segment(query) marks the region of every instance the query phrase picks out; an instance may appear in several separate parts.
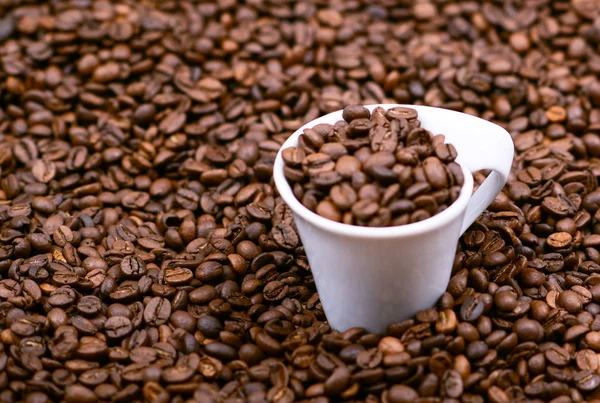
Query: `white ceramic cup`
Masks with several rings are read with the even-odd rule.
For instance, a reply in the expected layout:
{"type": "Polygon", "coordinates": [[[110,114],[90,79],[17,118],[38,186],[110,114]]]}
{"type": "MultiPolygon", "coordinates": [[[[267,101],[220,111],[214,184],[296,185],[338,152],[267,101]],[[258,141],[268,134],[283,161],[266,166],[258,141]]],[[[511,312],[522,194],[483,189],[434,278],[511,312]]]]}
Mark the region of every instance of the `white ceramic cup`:
{"type": "Polygon", "coordinates": [[[513,162],[514,145],[509,133],[499,126],[479,118],[454,111],[431,107],[408,105],[382,104],[365,106],[371,111],[378,106],[387,109],[399,106],[406,106],[417,110],[423,127],[435,134],[444,134],[447,142],[454,145],[458,153],[457,162],[461,165],[465,179],[459,198],[443,212],[423,221],[403,226],[376,228],[347,225],[326,219],[310,211],[297,200],[283,174],[282,150],[297,145],[298,138],[304,129],[323,123],[333,124],[342,119],[342,110],[333,112],[308,123],[296,131],[283,145],[276,158],[274,169],[275,184],[281,196],[291,209],[309,261],[325,314],[332,328],[342,331],[352,327],[362,327],[371,332],[383,333],[389,324],[407,319],[419,311],[434,306],[447,287],[459,237],[493,201],[506,183],[513,162]],[[473,195],[472,172],[484,169],[493,171],[473,195]]]}

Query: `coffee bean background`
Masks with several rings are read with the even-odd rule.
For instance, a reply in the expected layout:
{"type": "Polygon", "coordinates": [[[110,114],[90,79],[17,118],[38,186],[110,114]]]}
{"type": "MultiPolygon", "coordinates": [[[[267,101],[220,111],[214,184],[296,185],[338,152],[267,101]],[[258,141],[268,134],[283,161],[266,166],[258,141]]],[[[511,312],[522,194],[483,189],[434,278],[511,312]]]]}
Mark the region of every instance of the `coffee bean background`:
{"type": "MultiPolygon", "coordinates": [[[[600,399],[600,192],[597,181],[600,170],[600,3],[594,0],[436,1],[267,1],[75,1],[28,2],[0,0],[0,400],[32,402],[293,402],[580,402],[600,399]],[[500,124],[514,136],[517,157],[506,189],[460,240],[449,288],[436,306],[377,335],[353,328],[341,334],[328,327],[290,211],[278,198],[271,179],[274,156],[285,139],[305,122],[348,105],[391,102],[438,106],[473,114],[500,124]]],[[[487,172],[474,174],[480,184],[487,172]]]]}

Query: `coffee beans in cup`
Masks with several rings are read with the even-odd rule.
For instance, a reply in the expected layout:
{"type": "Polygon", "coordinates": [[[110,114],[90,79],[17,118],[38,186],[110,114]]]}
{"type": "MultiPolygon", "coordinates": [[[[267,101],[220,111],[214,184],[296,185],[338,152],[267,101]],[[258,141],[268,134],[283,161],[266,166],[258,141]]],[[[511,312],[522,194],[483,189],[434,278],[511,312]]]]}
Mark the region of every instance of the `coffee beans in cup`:
{"type": "Polygon", "coordinates": [[[454,146],[445,142],[444,134],[435,135],[421,126],[417,111],[411,108],[399,107],[386,110],[380,107],[375,108],[372,113],[362,105],[352,105],[343,109],[342,119],[334,124],[318,124],[311,128],[305,129],[299,137],[297,146],[283,150],[284,172],[287,179],[293,186],[294,193],[305,207],[325,218],[346,224],[374,227],[398,226],[422,221],[443,211],[458,198],[464,179],[460,166],[455,162],[457,152],[454,146]]]}

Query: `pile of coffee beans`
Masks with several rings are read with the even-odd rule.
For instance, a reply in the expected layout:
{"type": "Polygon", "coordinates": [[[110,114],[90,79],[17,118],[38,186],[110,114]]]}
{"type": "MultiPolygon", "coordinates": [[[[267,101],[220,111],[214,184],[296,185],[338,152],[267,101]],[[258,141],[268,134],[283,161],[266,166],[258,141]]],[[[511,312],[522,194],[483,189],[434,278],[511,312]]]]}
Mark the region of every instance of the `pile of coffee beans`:
{"type": "MultiPolygon", "coordinates": [[[[600,81],[600,2],[593,0],[456,0],[150,1],[69,0],[48,2],[0,0],[0,401],[47,402],[366,402],[371,403],[600,402],[600,81]],[[449,288],[437,305],[401,323],[392,324],[383,336],[355,328],[339,333],[328,326],[290,211],[277,195],[272,182],[273,160],[284,141],[306,122],[349,105],[380,103],[425,104],[469,113],[502,125],[514,137],[517,157],[506,188],[459,241],[449,288]]],[[[473,175],[480,185],[486,172],[473,175]]]]}
{"type": "Polygon", "coordinates": [[[415,108],[397,107],[386,110],[380,107],[375,108],[372,113],[364,106],[352,105],[344,108],[342,115],[343,119],[334,124],[319,124],[304,130],[298,138],[298,146],[286,148],[282,152],[285,178],[293,185],[294,194],[308,209],[328,219],[346,224],[377,227],[405,225],[429,218],[444,210],[459,197],[464,178],[461,168],[455,161],[457,153],[453,145],[445,143],[445,135],[434,135],[422,127],[415,108]]]}

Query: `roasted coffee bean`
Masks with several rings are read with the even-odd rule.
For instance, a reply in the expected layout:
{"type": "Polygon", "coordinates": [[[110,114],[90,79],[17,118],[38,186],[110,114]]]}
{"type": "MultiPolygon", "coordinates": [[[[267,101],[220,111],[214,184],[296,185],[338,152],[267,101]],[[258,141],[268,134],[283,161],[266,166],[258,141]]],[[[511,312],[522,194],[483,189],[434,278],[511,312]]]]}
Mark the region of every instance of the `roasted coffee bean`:
{"type": "Polygon", "coordinates": [[[144,262],[139,257],[135,256],[127,256],[123,258],[120,264],[121,271],[125,277],[134,278],[138,278],[142,276],[146,273],[146,266],[144,262]]]}
{"type": "Polygon", "coordinates": [[[525,318],[522,318],[517,320],[513,326],[513,330],[519,338],[519,340],[525,341],[529,341],[538,342],[543,338],[543,332],[544,330],[541,324],[537,321],[525,318]]]}
{"type": "Polygon", "coordinates": [[[404,385],[394,385],[388,390],[387,396],[390,402],[397,403],[409,403],[415,401],[419,396],[417,392],[412,388],[408,386],[404,385]]]}
{"type": "Polygon", "coordinates": [[[104,325],[105,330],[108,337],[115,338],[121,338],[128,335],[132,330],[132,326],[131,322],[128,318],[121,316],[113,316],[106,321],[104,325]]]}
{"type": "Polygon", "coordinates": [[[356,119],[366,119],[370,118],[371,114],[369,110],[361,105],[356,105],[346,107],[343,111],[342,117],[346,122],[350,122],[356,119]]]}
{"type": "Polygon", "coordinates": [[[158,326],[163,324],[167,322],[171,314],[171,304],[169,300],[165,298],[157,297],[153,297],[148,303],[144,309],[144,321],[148,324],[152,326],[158,326]]]}

